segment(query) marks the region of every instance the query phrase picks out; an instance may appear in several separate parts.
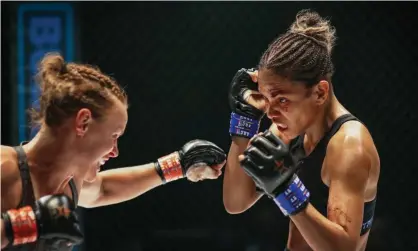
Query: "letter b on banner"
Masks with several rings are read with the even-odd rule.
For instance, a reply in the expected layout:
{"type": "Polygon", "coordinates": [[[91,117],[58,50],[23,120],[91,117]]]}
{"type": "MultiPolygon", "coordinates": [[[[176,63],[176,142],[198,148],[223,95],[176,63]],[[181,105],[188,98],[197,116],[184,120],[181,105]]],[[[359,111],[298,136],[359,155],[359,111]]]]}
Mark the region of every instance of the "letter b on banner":
{"type": "Polygon", "coordinates": [[[37,83],[34,82],[34,76],[36,75],[39,61],[49,52],[57,52],[64,56],[65,60],[70,61],[74,61],[74,19],[72,5],[64,3],[62,4],[47,3],[35,4],[28,3],[19,5],[17,38],[18,46],[18,63],[17,67],[18,71],[17,105],[18,119],[18,135],[19,143],[32,138],[37,131],[37,128],[30,128],[26,111],[33,106],[36,110],[39,106],[39,89],[37,83]]]}

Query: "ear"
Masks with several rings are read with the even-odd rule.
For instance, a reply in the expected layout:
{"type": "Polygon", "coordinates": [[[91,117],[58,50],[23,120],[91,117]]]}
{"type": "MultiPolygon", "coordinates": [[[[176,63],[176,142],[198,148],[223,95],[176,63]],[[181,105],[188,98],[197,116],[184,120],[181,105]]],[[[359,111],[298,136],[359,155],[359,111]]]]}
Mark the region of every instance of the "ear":
{"type": "Polygon", "coordinates": [[[316,99],[316,103],[319,105],[322,105],[328,98],[329,94],[329,90],[330,86],[328,81],[322,80],[313,88],[313,92],[316,99]]]}
{"type": "Polygon", "coordinates": [[[88,130],[90,125],[92,121],[92,115],[90,110],[85,108],[81,109],[80,109],[77,114],[75,119],[75,123],[76,135],[80,137],[83,137],[88,130]]]}

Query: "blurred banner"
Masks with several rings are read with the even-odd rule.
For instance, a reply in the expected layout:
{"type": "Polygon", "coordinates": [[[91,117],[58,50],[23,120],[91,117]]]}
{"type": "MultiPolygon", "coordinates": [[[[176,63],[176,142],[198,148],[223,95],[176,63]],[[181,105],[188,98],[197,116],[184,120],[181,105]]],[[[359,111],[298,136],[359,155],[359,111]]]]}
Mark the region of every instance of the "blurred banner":
{"type": "Polygon", "coordinates": [[[33,136],[36,132],[36,128],[31,130],[27,115],[27,109],[31,107],[38,107],[38,102],[39,88],[34,78],[36,73],[39,60],[48,52],[54,51],[62,53],[66,59],[70,61],[74,60],[75,53],[74,38],[74,13],[73,8],[70,4],[60,3],[59,4],[41,3],[29,4],[21,4],[18,6],[17,25],[17,97],[17,110],[18,138],[19,142],[27,140],[33,136]]]}
{"type": "MultiPolygon", "coordinates": [[[[62,54],[66,60],[71,61],[75,60],[76,52],[74,22],[75,18],[72,4],[62,3],[26,3],[18,5],[17,14],[17,54],[17,93],[16,98],[17,104],[16,115],[17,113],[18,142],[27,141],[31,139],[36,133],[38,128],[31,126],[27,111],[30,108],[39,108],[39,87],[35,78],[39,62],[44,55],[49,52],[58,52],[62,54]]],[[[80,250],[78,246],[72,250],[80,250]]]]}

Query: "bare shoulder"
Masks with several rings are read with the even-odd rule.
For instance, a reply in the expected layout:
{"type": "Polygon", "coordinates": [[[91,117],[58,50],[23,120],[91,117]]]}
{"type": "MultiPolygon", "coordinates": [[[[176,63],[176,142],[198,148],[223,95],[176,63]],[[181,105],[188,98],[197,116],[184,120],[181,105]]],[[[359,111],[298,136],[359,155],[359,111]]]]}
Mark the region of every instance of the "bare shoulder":
{"type": "Polygon", "coordinates": [[[371,134],[364,124],[360,122],[356,121],[349,121],[344,123],[335,135],[330,139],[327,150],[327,153],[340,152],[344,152],[348,151],[356,154],[357,156],[362,155],[369,158],[373,162],[377,162],[373,165],[380,165],[379,156],[371,134]]]}
{"type": "Polygon", "coordinates": [[[379,155],[370,132],[365,125],[357,121],[350,121],[343,124],[336,134],[330,139],[327,149],[325,160],[327,177],[329,178],[332,173],[339,173],[352,178],[353,179],[358,179],[363,173],[367,180],[366,189],[367,197],[373,197],[376,191],[380,170],[380,160],[379,155]]]}
{"type": "Polygon", "coordinates": [[[78,204],[79,206],[87,208],[92,207],[96,201],[102,194],[102,178],[100,174],[98,174],[95,180],[90,182],[88,181],[84,181],[82,185],[82,190],[81,188],[78,204]]]}
{"type": "Polygon", "coordinates": [[[1,177],[2,183],[7,180],[11,178],[16,175],[20,174],[16,171],[18,171],[17,154],[12,147],[2,145],[0,150],[1,156],[0,158],[1,162],[1,177]]]}
{"type": "Polygon", "coordinates": [[[21,191],[21,182],[19,169],[18,167],[17,154],[12,147],[6,146],[1,146],[1,192],[1,206],[2,210],[10,208],[16,206],[20,199],[19,194],[21,191]]]}

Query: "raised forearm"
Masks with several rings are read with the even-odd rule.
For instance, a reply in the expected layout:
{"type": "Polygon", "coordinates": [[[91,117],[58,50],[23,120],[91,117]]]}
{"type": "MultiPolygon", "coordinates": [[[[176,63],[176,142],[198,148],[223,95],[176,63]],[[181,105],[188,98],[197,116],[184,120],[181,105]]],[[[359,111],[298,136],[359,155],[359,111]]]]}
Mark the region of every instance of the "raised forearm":
{"type": "Polygon", "coordinates": [[[357,239],[350,237],[343,227],[329,220],[320,213],[310,204],[309,204],[305,210],[295,215],[290,217],[306,241],[313,250],[329,251],[333,251],[337,250],[342,251],[352,251],[356,250],[357,239]]]}
{"type": "Polygon", "coordinates": [[[223,200],[225,208],[229,213],[240,213],[246,210],[254,204],[260,196],[256,191],[255,184],[251,178],[244,172],[239,163],[238,156],[244,152],[248,145],[249,139],[241,137],[233,137],[232,143],[228,155],[225,171],[223,183],[223,200]]]}
{"type": "Polygon", "coordinates": [[[162,184],[162,179],[157,173],[154,163],[144,165],[114,169],[99,173],[101,181],[101,187],[100,196],[94,206],[101,206],[123,202],[134,198],[162,184]]]}
{"type": "Polygon", "coordinates": [[[6,236],[5,232],[5,228],[3,219],[1,219],[1,249],[5,248],[8,244],[8,238],[6,236]]]}

